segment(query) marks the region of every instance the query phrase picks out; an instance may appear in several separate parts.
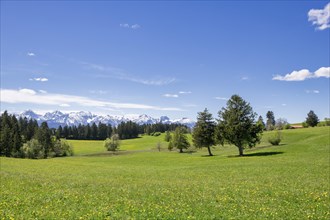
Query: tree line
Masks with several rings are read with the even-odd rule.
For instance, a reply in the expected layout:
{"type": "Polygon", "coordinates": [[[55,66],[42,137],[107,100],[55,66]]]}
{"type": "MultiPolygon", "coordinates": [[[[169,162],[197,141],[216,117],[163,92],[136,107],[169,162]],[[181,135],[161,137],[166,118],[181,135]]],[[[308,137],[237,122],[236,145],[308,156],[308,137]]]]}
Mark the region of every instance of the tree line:
{"type": "Polygon", "coordinates": [[[140,125],[132,121],[122,122],[116,127],[102,123],[89,125],[67,126],[55,128],[49,128],[47,122],[43,122],[39,125],[36,119],[18,118],[14,115],[9,115],[6,110],[0,117],[0,156],[26,158],[43,158],[73,155],[73,148],[65,139],[88,140],[104,140],[114,138],[119,140],[135,138],[142,134],[158,136],[162,132],[169,130],[175,130],[175,128],[183,125],[177,124],[163,124],[161,123],[140,125]]]}
{"type": "Polygon", "coordinates": [[[17,119],[15,115],[9,115],[6,110],[0,117],[0,156],[12,157],[27,158],[31,158],[35,159],[40,158],[67,156],[73,155],[73,150],[71,145],[65,141],[52,137],[52,130],[48,126],[47,122],[42,122],[40,126],[38,125],[37,121],[33,119],[21,118],[17,119]]]}
{"type": "Polygon", "coordinates": [[[129,139],[136,138],[140,135],[144,134],[149,135],[154,135],[157,133],[162,133],[166,131],[170,131],[175,130],[175,128],[183,125],[177,124],[165,124],[161,123],[151,124],[146,124],[140,125],[131,121],[126,122],[121,122],[117,127],[105,124],[100,122],[97,126],[96,123],[84,125],[79,124],[78,126],[63,126],[65,127],[60,126],[56,129],[53,130],[53,134],[58,138],[72,139],[79,140],[104,140],[108,138],[111,138],[114,134],[118,134],[119,139],[123,140],[124,139],[129,139]]]}

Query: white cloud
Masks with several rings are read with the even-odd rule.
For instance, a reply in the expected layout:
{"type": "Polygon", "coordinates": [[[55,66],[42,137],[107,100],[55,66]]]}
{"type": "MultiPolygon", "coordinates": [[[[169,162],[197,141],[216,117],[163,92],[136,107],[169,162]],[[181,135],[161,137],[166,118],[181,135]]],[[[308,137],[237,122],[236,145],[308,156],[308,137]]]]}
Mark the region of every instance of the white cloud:
{"type": "Polygon", "coordinates": [[[315,28],[319,30],[324,30],[328,28],[330,28],[330,3],[329,3],[323,8],[325,9],[311,9],[308,13],[308,21],[311,21],[314,25],[318,26],[315,28]]]}
{"type": "Polygon", "coordinates": [[[287,106],[287,104],[283,103],[284,104],[280,104],[283,106],[287,106]]]}
{"type": "Polygon", "coordinates": [[[142,27],[138,24],[135,24],[130,27],[133,29],[138,29],[142,27]]]}
{"type": "Polygon", "coordinates": [[[36,91],[29,89],[11,90],[13,89],[1,89],[1,102],[8,103],[26,103],[44,105],[57,105],[55,106],[64,105],[70,105],[74,104],[82,106],[99,107],[103,107],[121,109],[140,109],[149,110],[172,111],[183,111],[179,108],[169,107],[163,107],[131,103],[118,103],[91,99],[87,97],[70,95],[61,94],[41,93],[37,93],[36,91]]]}
{"type": "Polygon", "coordinates": [[[165,94],[162,96],[169,98],[177,98],[180,97],[176,94],[165,94]]]}
{"type": "Polygon", "coordinates": [[[37,93],[33,90],[29,89],[19,89],[18,92],[23,94],[34,95],[37,93]]]}
{"type": "Polygon", "coordinates": [[[314,94],[318,94],[321,92],[318,90],[306,90],[306,93],[310,94],[310,93],[314,94]]]}
{"type": "Polygon", "coordinates": [[[288,74],[284,75],[286,76],[277,75],[273,77],[273,80],[290,81],[302,81],[306,79],[306,78],[310,78],[312,77],[312,73],[307,70],[308,69],[303,69],[299,71],[293,71],[292,73],[288,74]]]}
{"type": "Polygon", "coordinates": [[[48,92],[44,90],[39,90],[40,93],[46,94],[48,92]]]}
{"type": "Polygon", "coordinates": [[[31,52],[29,52],[28,51],[27,56],[36,56],[35,53],[31,52]]]}
{"type": "Polygon", "coordinates": [[[229,98],[223,97],[215,97],[215,99],[220,100],[224,100],[225,101],[229,100],[229,98]]]}
{"type": "Polygon", "coordinates": [[[240,79],[244,81],[250,79],[247,77],[243,77],[240,79]]]}
{"type": "Polygon", "coordinates": [[[63,107],[70,107],[70,105],[68,104],[61,104],[58,106],[63,107]]]}
{"type": "Polygon", "coordinates": [[[321,67],[314,73],[309,71],[308,69],[303,69],[298,71],[294,71],[291,73],[284,75],[286,76],[277,75],[272,78],[272,80],[289,81],[303,81],[310,78],[317,78],[324,77],[329,78],[330,76],[330,67],[321,67]]]}
{"type": "Polygon", "coordinates": [[[33,81],[37,81],[44,82],[48,81],[48,78],[43,78],[39,77],[41,78],[31,78],[28,80],[33,81]]]}
{"type": "Polygon", "coordinates": [[[137,24],[130,25],[127,23],[122,23],[121,22],[120,27],[124,28],[128,28],[136,30],[137,29],[141,28],[141,25],[137,24]]]}
{"type": "Polygon", "coordinates": [[[189,91],[179,91],[179,94],[191,94],[193,92],[189,91]]]}
{"type": "Polygon", "coordinates": [[[131,27],[128,25],[130,24],[125,23],[124,24],[120,24],[120,27],[127,28],[131,27]]]}
{"type": "Polygon", "coordinates": [[[323,67],[319,68],[316,72],[315,70],[315,77],[323,77],[330,78],[330,67],[323,67]]]}

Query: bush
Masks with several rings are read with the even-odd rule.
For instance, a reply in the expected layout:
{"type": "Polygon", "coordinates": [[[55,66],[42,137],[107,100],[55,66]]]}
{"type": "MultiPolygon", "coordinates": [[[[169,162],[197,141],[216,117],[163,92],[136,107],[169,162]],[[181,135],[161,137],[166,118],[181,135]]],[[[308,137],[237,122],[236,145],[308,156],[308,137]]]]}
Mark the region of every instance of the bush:
{"type": "Polygon", "coordinates": [[[72,145],[67,142],[68,141],[62,140],[56,140],[53,146],[53,148],[51,154],[52,157],[58,157],[69,156],[73,156],[73,149],[72,145]]]}
{"type": "Polygon", "coordinates": [[[325,118],[324,121],[325,119],[325,124],[326,126],[330,126],[330,118],[325,118]]]}
{"type": "Polygon", "coordinates": [[[115,151],[119,149],[120,143],[119,137],[118,134],[115,134],[110,137],[112,138],[107,138],[104,142],[104,147],[109,151],[115,151]]]}
{"type": "Polygon", "coordinates": [[[278,130],[278,132],[276,132],[274,136],[269,138],[268,137],[268,142],[273,145],[279,145],[281,141],[281,134],[278,130]]]}
{"type": "Polygon", "coordinates": [[[284,128],[285,129],[291,129],[293,127],[289,124],[286,124],[284,128]]]}
{"type": "Polygon", "coordinates": [[[151,136],[156,136],[154,137],[159,136],[161,135],[161,132],[155,132],[151,134],[153,135],[151,136]]]}
{"type": "Polygon", "coordinates": [[[303,128],[308,128],[310,126],[305,122],[302,123],[303,128]]]}
{"type": "Polygon", "coordinates": [[[28,158],[35,159],[40,159],[45,157],[44,151],[44,147],[40,144],[38,140],[34,139],[31,139],[31,140],[24,144],[23,147],[24,156],[28,158]]]}

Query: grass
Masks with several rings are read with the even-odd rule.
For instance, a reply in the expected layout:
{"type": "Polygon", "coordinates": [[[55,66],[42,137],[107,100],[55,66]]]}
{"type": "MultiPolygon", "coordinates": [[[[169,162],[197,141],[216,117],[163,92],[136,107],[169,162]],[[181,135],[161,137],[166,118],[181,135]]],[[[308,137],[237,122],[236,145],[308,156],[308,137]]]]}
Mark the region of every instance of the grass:
{"type": "Polygon", "coordinates": [[[265,132],[261,145],[245,151],[246,157],[235,157],[238,153],[237,148],[232,146],[217,147],[213,149],[214,157],[205,157],[207,150],[199,150],[195,153],[181,154],[167,151],[163,136],[155,137],[144,136],[137,139],[123,141],[120,152],[116,155],[107,154],[101,141],[71,141],[77,154],[73,157],[38,160],[0,158],[1,166],[1,183],[0,216],[4,219],[164,219],[330,219],[329,177],[330,133],[329,126],[282,131],[283,140],[279,146],[271,146],[267,141],[272,132],[265,132]],[[164,149],[159,153],[156,149],[156,144],[160,141],[164,149]]]}

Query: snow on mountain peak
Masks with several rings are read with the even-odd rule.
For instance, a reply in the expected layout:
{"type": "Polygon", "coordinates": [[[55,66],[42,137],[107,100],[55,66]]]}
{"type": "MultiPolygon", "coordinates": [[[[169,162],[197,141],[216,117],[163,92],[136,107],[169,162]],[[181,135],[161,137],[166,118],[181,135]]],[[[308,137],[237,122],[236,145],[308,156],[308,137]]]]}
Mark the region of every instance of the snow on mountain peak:
{"type": "Polygon", "coordinates": [[[144,114],[139,115],[137,114],[129,114],[124,116],[114,115],[95,115],[90,112],[81,111],[79,112],[62,113],[61,111],[48,112],[43,115],[37,114],[31,110],[27,110],[22,113],[17,115],[17,117],[23,117],[35,119],[40,123],[47,120],[49,127],[56,128],[61,125],[62,127],[67,125],[69,126],[82,124],[87,125],[85,124],[99,123],[110,124],[113,126],[118,126],[122,122],[132,121],[140,125],[145,124],[165,123],[166,124],[175,123],[179,123],[191,127],[195,125],[194,121],[188,118],[185,118],[173,120],[166,116],[162,116],[159,118],[154,118],[148,115],[144,114]]]}

